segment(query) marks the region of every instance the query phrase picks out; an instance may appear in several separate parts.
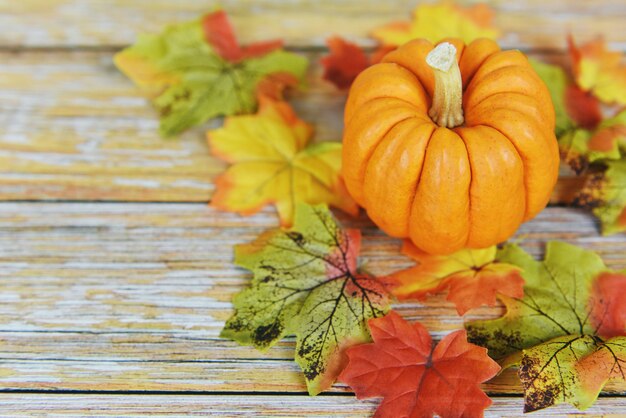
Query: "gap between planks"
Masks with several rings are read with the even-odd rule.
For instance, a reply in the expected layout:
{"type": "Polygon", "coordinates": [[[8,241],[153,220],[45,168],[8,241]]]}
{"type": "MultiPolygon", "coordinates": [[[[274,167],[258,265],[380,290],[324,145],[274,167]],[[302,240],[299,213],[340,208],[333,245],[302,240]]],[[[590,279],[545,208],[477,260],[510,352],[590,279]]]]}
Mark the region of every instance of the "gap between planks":
{"type": "MultiPolygon", "coordinates": [[[[379,400],[374,399],[357,401],[354,397],[304,396],[279,396],[255,395],[251,396],[157,395],[87,395],[7,394],[0,394],[0,412],[8,416],[43,414],[56,417],[81,416],[101,417],[124,414],[170,416],[211,416],[230,417],[261,416],[284,417],[359,417],[372,416],[379,400]]],[[[515,397],[494,397],[492,406],[485,411],[485,418],[505,417],[522,417],[522,399],[515,397]]],[[[586,413],[598,417],[611,418],[624,417],[618,412],[626,410],[626,399],[600,398],[586,413]]],[[[585,416],[581,412],[568,405],[558,405],[530,415],[544,417],[585,416]]]]}
{"type": "MultiPolygon", "coordinates": [[[[275,210],[268,208],[250,218],[219,212],[203,204],[87,203],[0,203],[0,354],[0,385],[6,389],[24,390],[197,391],[239,392],[302,392],[305,386],[300,372],[293,359],[294,339],[287,338],[265,353],[218,338],[221,327],[231,313],[231,296],[248,284],[250,273],[232,265],[232,245],[249,241],[266,229],[277,225],[275,210]]],[[[626,238],[622,235],[600,238],[593,218],[579,210],[552,207],[545,210],[534,220],[522,226],[516,238],[523,237],[522,245],[535,256],[541,255],[546,239],[561,239],[597,251],[611,268],[626,268],[626,238]]],[[[399,253],[400,241],[386,236],[363,216],[353,219],[338,212],[339,219],[348,227],[360,228],[364,235],[361,259],[372,273],[381,275],[413,264],[399,253]]],[[[431,297],[427,303],[401,303],[395,307],[405,318],[421,321],[438,338],[461,326],[463,321],[444,297],[431,297]]],[[[483,387],[491,393],[520,393],[519,380],[511,370],[483,387]]],[[[492,318],[502,314],[502,306],[474,310],[468,318],[475,319],[492,318]]],[[[626,394],[626,386],[612,383],[605,390],[615,395],[626,394]]],[[[337,385],[331,390],[345,393],[345,386],[337,385]]]]}
{"type": "MultiPolygon", "coordinates": [[[[195,0],[166,1],[118,0],[0,0],[0,44],[8,47],[27,46],[38,47],[124,45],[132,43],[139,33],[152,33],[160,31],[165,24],[190,20],[212,10],[214,5],[195,0]]],[[[326,38],[337,33],[363,45],[374,44],[367,34],[374,28],[395,21],[408,21],[417,0],[393,0],[382,2],[351,0],[302,0],[289,2],[273,0],[223,0],[219,3],[231,16],[237,32],[243,43],[272,38],[284,39],[288,46],[323,46],[326,38]]],[[[550,49],[564,49],[566,33],[572,32],[580,39],[587,40],[602,32],[614,48],[626,49],[626,35],[622,29],[626,9],[620,0],[549,2],[538,0],[515,2],[500,0],[489,0],[496,13],[495,25],[503,31],[502,44],[508,48],[539,46],[550,49]]],[[[472,4],[476,1],[458,0],[458,4],[472,4]]]]}
{"type": "MultiPolygon", "coordinates": [[[[157,133],[158,117],[145,96],[113,66],[111,53],[91,52],[35,53],[24,52],[16,54],[0,53],[0,137],[0,200],[23,201],[35,200],[208,202],[214,188],[213,179],[227,167],[225,163],[211,156],[205,138],[206,130],[220,126],[221,120],[217,119],[193,129],[174,140],[163,140],[157,133]]],[[[316,127],[315,141],[336,141],[342,138],[342,116],[346,95],[321,79],[322,69],[319,64],[320,53],[306,53],[312,65],[307,77],[308,91],[294,92],[289,99],[300,117],[316,127]]],[[[565,171],[552,198],[554,203],[568,202],[582,180],[565,171]]],[[[534,57],[554,62],[565,62],[565,54],[553,54],[548,56],[538,55],[534,57]]]]}

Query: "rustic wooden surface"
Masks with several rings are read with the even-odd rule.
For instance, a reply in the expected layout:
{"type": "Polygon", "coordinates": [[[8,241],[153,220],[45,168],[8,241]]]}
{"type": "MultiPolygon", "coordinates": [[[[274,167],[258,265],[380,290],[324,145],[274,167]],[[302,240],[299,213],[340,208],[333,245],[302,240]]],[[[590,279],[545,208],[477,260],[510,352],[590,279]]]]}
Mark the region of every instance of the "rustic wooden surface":
{"type": "MultiPolygon", "coordinates": [[[[291,358],[295,343],[289,338],[265,354],[218,338],[219,330],[231,311],[230,299],[249,279],[248,272],[232,267],[232,245],[251,240],[261,231],[277,224],[271,208],[249,218],[218,212],[206,206],[213,189],[212,179],[225,166],[210,156],[202,134],[212,123],[186,133],[179,141],[158,139],[155,113],[140,92],[112,66],[111,55],[142,31],[157,31],[165,23],[190,19],[212,7],[207,2],[192,0],[0,0],[0,153],[0,223],[0,416],[33,415],[135,415],[298,416],[368,416],[376,403],[356,401],[342,384],[316,398],[305,397],[303,380],[291,358]]],[[[415,1],[366,2],[355,0],[334,1],[222,0],[244,41],[274,37],[283,37],[290,48],[311,58],[310,89],[291,98],[301,117],[316,124],[318,140],[339,140],[344,96],[320,80],[319,58],[325,37],[335,32],[368,46],[367,31],[381,23],[408,17],[415,1]]],[[[493,1],[504,46],[520,48],[540,59],[564,63],[564,38],[569,29],[582,41],[603,33],[613,47],[626,51],[626,6],[622,0],[548,2],[529,0],[523,2],[493,1]]],[[[539,256],[546,240],[560,239],[598,251],[611,268],[626,268],[626,236],[600,237],[595,220],[583,210],[552,206],[518,231],[525,248],[539,256]]],[[[398,253],[400,242],[385,236],[363,217],[355,220],[340,216],[348,225],[362,227],[365,237],[362,256],[371,271],[382,274],[411,264],[398,253]]],[[[423,304],[404,304],[396,306],[406,317],[424,322],[439,338],[463,323],[442,297],[423,304]]],[[[521,416],[520,385],[511,371],[484,386],[496,398],[487,416],[521,416]]],[[[589,414],[626,414],[626,385],[611,384],[589,414]]],[[[567,202],[577,181],[565,172],[552,202],[567,202]]],[[[501,313],[501,307],[472,311],[470,318],[495,317],[501,313]]],[[[576,410],[565,406],[540,412],[540,416],[563,416],[576,410]]]]}

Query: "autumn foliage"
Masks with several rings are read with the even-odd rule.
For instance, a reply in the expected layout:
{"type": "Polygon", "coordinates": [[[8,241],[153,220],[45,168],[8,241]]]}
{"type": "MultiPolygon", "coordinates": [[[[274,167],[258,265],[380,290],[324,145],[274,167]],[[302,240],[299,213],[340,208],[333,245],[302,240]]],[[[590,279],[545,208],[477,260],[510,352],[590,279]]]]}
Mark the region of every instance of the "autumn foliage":
{"type": "Polygon", "coordinates": [[[504,368],[515,367],[524,391],[525,412],[567,402],[583,410],[591,405],[608,381],[626,381],[626,272],[609,270],[596,253],[562,242],[548,242],[544,259],[538,261],[517,245],[493,246],[509,237],[523,220],[529,219],[544,207],[557,175],[557,141],[562,160],[579,173],[591,172],[585,188],[577,196],[577,203],[592,208],[607,234],[626,230],[626,67],[621,53],[609,50],[602,37],[580,44],[570,35],[567,40],[571,71],[528,58],[516,51],[500,51],[494,11],[482,4],[463,7],[448,2],[417,5],[410,20],[394,22],[372,29],[373,47],[334,36],[327,39],[328,53],[321,58],[323,78],[344,92],[351,88],[345,111],[345,143],[314,140],[314,126],[300,119],[288,99],[291,90],[304,89],[308,59],[283,48],[282,39],[240,44],[225,12],[217,10],[193,21],[167,26],[160,34],[144,35],[114,57],[115,65],[149,96],[159,116],[161,136],[174,136],[216,118],[206,136],[212,154],[227,164],[215,179],[211,207],[250,216],[266,206],[275,206],[279,225],[264,232],[251,242],[235,246],[235,264],[251,272],[249,284],[233,297],[234,312],[225,324],[220,336],[266,351],[287,336],[295,336],[294,358],[300,367],[311,396],[330,388],[337,379],[349,385],[359,398],[382,398],[376,417],[481,417],[491,401],[479,386],[504,368]],[[328,206],[355,216],[359,212],[356,200],[367,209],[371,219],[392,236],[409,237],[402,249],[416,264],[386,276],[372,275],[360,264],[361,230],[342,227],[328,206]],[[465,329],[451,332],[436,343],[422,324],[408,322],[392,309],[393,299],[421,301],[442,292],[461,315],[474,308],[502,303],[507,311],[501,318],[466,322],[465,329]],[[452,127],[432,109],[438,77],[425,58],[445,37],[454,50],[450,55],[458,65],[464,122],[452,127]]]}
{"type": "Polygon", "coordinates": [[[392,312],[383,318],[369,320],[369,327],[374,343],[355,346],[346,350],[350,362],[338,378],[349,385],[359,398],[382,397],[382,401],[374,416],[384,418],[409,417],[431,417],[435,415],[450,418],[459,417],[482,417],[484,411],[492,402],[480,388],[480,384],[494,377],[500,370],[498,364],[489,358],[485,349],[467,342],[465,331],[457,331],[445,336],[435,347],[427,330],[419,323],[409,324],[396,313],[392,312]]]}

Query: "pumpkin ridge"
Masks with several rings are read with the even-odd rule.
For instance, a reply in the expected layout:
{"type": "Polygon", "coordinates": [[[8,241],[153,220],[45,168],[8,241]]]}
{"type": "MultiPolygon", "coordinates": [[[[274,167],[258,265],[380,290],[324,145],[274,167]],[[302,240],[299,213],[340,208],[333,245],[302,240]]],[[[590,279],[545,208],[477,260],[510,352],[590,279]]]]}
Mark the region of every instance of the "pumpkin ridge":
{"type": "MultiPolygon", "coordinates": [[[[468,96],[468,100],[472,98],[471,96],[476,94],[476,83],[480,86],[495,83],[498,79],[494,76],[505,71],[511,71],[513,68],[518,70],[514,73],[516,78],[507,82],[503,89],[497,90],[494,92],[490,92],[485,98],[497,93],[503,92],[514,93],[506,89],[511,85],[515,85],[515,82],[522,81],[529,81],[526,76],[529,76],[534,85],[536,84],[536,80],[532,75],[533,70],[531,68],[517,65],[512,65],[510,66],[502,67],[492,72],[488,73],[483,77],[474,80],[467,87],[466,93],[463,97],[468,96]]],[[[475,103],[471,103],[471,107],[473,107],[475,103]]],[[[528,94],[529,96],[534,97],[534,95],[528,94]]]]}
{"type": "MultiPolygon", "coordinates": [[[[517,159],[521,167],[523,191],[520,194],[522,198],[522,202],[521,212],[523,217],[527,209],[527,200],[526,195],[528,189],[525,174],[526,173],[524,160],[517,149],[509,138],[504,135],[501,131],[490,126],[484,125],[477,125],[470,127],[464,127],[459,129],[458,133],[465,143],[467,148],[471,163],[470,168],[472,174],[470,186],[470,195],[469,202],[471,211],[472,205],[472,194],[474,183],[474,179],[480,177],[480,173],[474,171],[476,167],[471,155],[477,156],[476,149],[472,155],[469,143],[475,137],[492,136],[497,150],[501,150],[506,153],[511,152],[517,159]],[[510,148],[505,151],[504,148],[510,148]]],[[[497,230],[495,236],[501,237],[505,226],[501,221],[497,230]]],[[[470,226],[470,234],[468,237],[467,248],[478,248],[474,245],[469,245],[475,235],[471,235],[472,228],[470,226]]],[[[472,217],[470,212],[470,225],[475,224],[476,217],[472,217]]]]}
{"type": "Polygon", "coordinates": [[[362,188],[364,186],[365,174],[367,172],[367,168],[374,154],[380,145],[391,131],[397,126],[406,121],[417,117],[412,115],[398,121],[390,126],[388,130],[384,132],[374,146],[372,146],[365,158],[364,157],[362,166],[364,167],[363,171],[363,175],[359,179],[360,184],[362,188]]]}
{"type": "MultiPolygon", "coordinates": [[[[413,70],[405,66],[400,63],[393,61],[388,62],[392,63],[403,69],[412,73],[416,77],[420,84],[420,85],[425,86],[425,84],[420,76],[414,72],[413,71],[413,70]]],[[[432,98],[427,89],[424,87],[423,89],[426,96],[429,100],[429,104],[428,102],[427,104],[428,109],[432,104],[432,98]]]]}
{"type": "MultiPolygon", "coordinates": [[[[496,111],[501,110],[506,111],[509,113],[515,113],[521,116],[521,118],[528,120],[529,119],[525,113],[523,113],[516,109],[512,109],[504,107],[498,107],[494,109],[491,111],[496,111]]],[[[544,135],[542,135],[544,142],[548,147],[552,145],[552,143],[549,138],[544,135]]],[[[543,127],[541,121],[537,121],[536,126],[539,127],[543,127]]],[[[480,123],[479,125],[483,124],[494,128],[501,132],[500,130],[490,125],[484,123],[480,123]]],[[[512,142],[513,142],[508,136],[507,138],[512,142]]],[[[536,120],[533,117],[532,120],[536,120]]]]}
{"type": "MultiPolygon", "coordinates": [[[[495,72],[500,71],[506,69],[517,68],[526,70],[533,69],[528,65],[523,65],[519,63],[512,62],[492,70],[483,70],[483,74],[479,74],[483,77],[485,77],[495,72]]],[[[474,75],[475,76],[482,70],[487,63],[488,58],[483,61],[483,65],[478,68],[474,75]]],[[[488,57],[492,57],[496,54],[493,54],[488,57]]]]}
{"type": "Polygon", "coordinates": [[[397,125],[384,139],[374,152],[366,168],[363,184],[368,185],[364,189],[364,203],[370,218],[388,234],[395,237],[404,237],[408,232],[411,205],[414,200],[414,191],[423,167],[424,152],[436,127],[429,121],[425,121],[418,118],[414,118],[397,125]],[[398,178],[398,182],[394,181],[394,176],[405,171],[399,169],[400,160],[406,152],[408,157],[402,165],[412,173],[410,177],[398,178]],[[376,190],[393,189],[393,194],[387,199],[380,199],[376,190]]]}
{"type": "Polygon", "coordinates": [[[528,206],[530,189],[527,182],[528,178],[526,175],[527,172],[526,167],[527,167],[526,158],[523,157],[519,149],[511,139],[508,135],[504,134],[501,130],[487,123],[483,123],[475,126],[484,126],[493,129],[507,139],[512,146],[516,151],[522,163],[524,174],[524,189],[525,193],[524,200],[524,215],[525,220],[528,212],[528,206]]]}
{"type": "Polygon", "coordinates": [[[472,81],[467,84],[466,90],[470,88],[471,83],[475,81],[475,83],[483,83],[484,81],[483,79],[488,77],[497,72],[498,72],[515,68],[525,71],[529,70],[529,66],[524,66],[517,64],[510,64],[512,65],[507,65],[499,68],[493,71],[487,72],[485,74],[481,74],[481,77],[477,78],[475,77],[479,72],[481,68],[478,68],[473,77],[472,76],[472,81]]]}
{"type": "Polygon", "coordinates": [[[395,86],[390,84],[397,83],[398,76],[402,81],[402,85],[409,85],[410,90],[416,90],[408,95],[424,96],[417,99],[413,97],[413,101],[404,100],[419,109],[427,107],[427,95],[417,76],[409,70],[390,62],[388,63],[381,63],[366,69],[357,77],[350,90],[351,92],[356,90],[357,92],[349,95],[346,104],[344,118],[344,122],[348,122],[347,115],[351,119],[358,108],[371,100],[381,97],[400,98],[395,91],[386,93],[380,90],[374,89],[374,94],[369,93],[369,89],[369,84],[381,78],[385,80],[383,83],[376,81],[377,87],[388,85],[393,89],[395,86]],[[358,93],[363,89],[368,90],[366,94],[358,93]]]}
{"type": "MultiPolygon", "coordinates": [[[[495,92],[487,96],[482,99],[477,103],[472,104],[472,108],[475,108],[479,106],[485,101],[494,97],[494,96],[501,95],[505,95],[509,96],[513,95],[517,95],[530,98],[534,100],[536,100],[536,96],[526,94],[522,92],[511,92],[502,91],[498,92],[495,92]]],[[[505,107],[497,107],[500,108],[505,109],[505,107]]],[[[537,104],[539,104],[538,101],[537,104]]]]}
{"type": "Polygon", "coordinates": [[[416,115],[416,111],[403,102],[396,102],[389,106],[385,100],[378,100],[374,105],[358,108],[353,117],[345,126],[343,137],[344,145],[342,149],[342,170],[347,187],[351,195],[363,206],[361,195],[363,190],[363,163],[366,158],[370,158],[373,149],[387,132],[396,124],[408,118],[416,115]],[[378,115],[382,113],[388,116],[389,122],[381,124],[373,115],[378,115]],[[359,126],[352,132],[350,127],[359,126]]]}
{"type": "MultiPolygon", "coordinates": [[[[361,103],[360,106],[366,105],[376,101],[380,99],[393,100],[404,103],[419,110],[415,104],[407,100],[400,98],[392,96],[378,96],[369,99],[361,103]]],[[[418,116],[417,114],[416,117],[418,116]]]]}
{"type": "MultiPolygon", "coordinates": [[[[413,217],[413,212],[415,205],[415,201],[417,192],[422,176],[426,159],[428,152],[428,150],[432,137],[437,129],[438,127],[433,124],[433,129],[428,137],[426,146],[425,147],[423,162],[417,177],[414,188],[411,195],[410,202],[410,206],[409,215],[407,220],[407,224],[410,223],[413,217]]],[[[407,228],[408,231],[408,225],[407,228]]]]}
{"type": "Polygon", "coordinates": [[[383,58],[380,69],[357,78],[349,94],[346,109],[343,156],[344,174],[349,174],[350,193],[355,196],[376,224],[394,236],[407,238],[423,251],[435,254],[445,254],[464,246],[473,248],[492,245],[513,235],[519,226],[536,215],[547,203],[558,172],[558,151],[554,133],[554,110],[548,90],[529,63],[528,58],[521,51],[502,51],[495,42],[480,38],[466,45],[457,39],[445,39],[434,45],[426,40],[416,39],[405,44],[383,58]],[[457,49],[455,56],[449,51],[433,54],[434,50],[446,41],[457,49]],[[455,58],[462,80],[450,70],[455,58]],[[465,121],[460,124],[458,115],[462,110],[465,121]],[[433,67],[445,75],[438,74],[433,67]]]}
{"type": "MultiPolygon", "coordinates": [[[[464,94],[466,90],[474,78],[476,74],[482,67],[485,62],[496,53],[500,52],[500,50],[496,51],[494,51],[490,54],[485,56],[482,60],[476,67],[472,74],[465,80],[462,80],[464,84],[463,89],[464,94]]],[[[459,65],[460,67],[463,60],[463,57],[465,53],[468,49],[471,44],[465,47],[462,52],[459,61],[459,65]]]]}
{"type": "Polygon", "coordinates": [[[463,143],[465,148],[468,160],[468,164],[470,173],[469,185],[468,190],[468,225],[470,225],[464,246],[465,248],[470,241],[472,218],[472,197],[471,199],[472,186],[474,182],[474,168],[467,143],[465,139],[457,129],[453,127],[452,131],[454,131],[463,143]]]}
{"type": "Polygon", "coordinates": [[[496,71],[500,69],[512,66],[519,66],[529,68],[531,68],[528,59],[518,50],[501,50],[496,53],[491,55],[481,66],[480,69],[485,69],[482,71],[489,73],[496,71]]]}
{"type": "Polygon", "coordinates": [[[466,214],[469,208],[465,203],[466,192],[469,188],[469,167],[470,163],[465,144],[461,147],[462,140],[456,132],[450,129],[436,126],[425,150],[423,166],[410,214],[409,239],[429,240],[435,246],[427,245],[423,248],[430,247],[427,252],[439,254],[449,254],[463,247],[466,241],[469,230],[468,219],[466,214]],[[445,176],[453,180],[455,186],[464,186],[451,188],[444,185],[437,180],[437,176],[445,176]],[[450,149],[451,164],[441,164],[440,151],[450,149]],[[450,225],[443,226],[449,222],[460,223],[460,228],[450,229],[450,225]],[[431,175],[435,166],[437,166],[436,177],[431,175]],[[439,223],[441,227],[433,227],[431,222],[439,223]],[[439,207],[434,212],[429,209],[439,207]],[[445,202],[451,202],[450,206],[445,202]]]}

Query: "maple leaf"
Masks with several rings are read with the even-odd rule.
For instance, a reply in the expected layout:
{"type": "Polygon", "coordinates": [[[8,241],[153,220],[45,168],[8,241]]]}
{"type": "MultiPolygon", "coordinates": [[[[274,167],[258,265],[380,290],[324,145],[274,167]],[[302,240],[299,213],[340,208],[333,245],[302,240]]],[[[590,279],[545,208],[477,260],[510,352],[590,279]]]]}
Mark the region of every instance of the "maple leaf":
{"type": "Polygon", "coordinates": [[[360,247],[360,230],[343,230],[326,207],[302,205],[297,206],[294,226],[290,229],[273,229],[263,234],[253,243],[235,247],[235,264],[254,272],[251,285],[233,298],[235,312],[226,323],[221,336],[261,349],[267,349],[286,335],[296,334],[295,359],[302,369],[310,394],[314,395],[329,387],[345,364],[344,349],[350,345],[370,341],[366,320],[386,314],[390,298],[383,281],[357,269],[357,257],[360,247]]]}
{"type": "Polygon", "coordinates": [[[332,37],[327,40],[327,44],[331,53],[321,59],[321,63],[324,68],[323,79],[332,82],[338,89],[346,89],[350,87],[356,76],[370,65],[370,61],[362,49],[357,45],[347,41],[339,37],[332,37]]]}
{"type": "Polygon", "coordinates": [[[235,63],[248,58],[259,57],[282,47],[282,41],[277,40],[254,43],[244,47],[240,46],[236,38],[232,27],[225,12],[221,10],[207,15],[202,19],[203,31],[206,40],[214,49],[217,54],[226,60],[235,63]]]}
{"type": "Polygon", "coordinates": [[[577,173],[584,171],[591,163],[622,158],[621,149],[618,149],[618,138],[626,136],[626,122],[625,111],[603,121],[601,104],[615,103],[621,105],[626,104],[626,65],[620,64],[621,52],[608,51],[603,40],[599,39],[587,43],[580,47],[576,46],[570,35],[568,41],[574,76],[570,78],[564,70],[556,66],[532,61],[533,67],[549,88],[556,112],[556,132],[563,158],[577,173]]]}
{"type": "Polygon", "coordinates": [[[493,246],[485,249],[464,249],[450,255],[429,255],[419,250],[410,241],[405,241],[402,252],[418,262],[416,266],[395,273],[390,276],[390,282],[395,285],[392,290],[395,296],[402,300],[409,299],[424,300],[426,296],[448,290],[447,299],[455,304],[458,313],[462,315],[471,309],[483,305],[493,306],[496,302],[496,294],[500,293],[513,297],[522,297],[524,282],[520,274],[520,268],[509,264],[499,262],[496,258],[497,248],[493,246]]]}
{"type": "Polygon", "coordinates": [[[568,110],[565,99],[565,93],[571,82],[566,72],[561,67],[541,62],[531,58],[529,60],[534,70],[544,82],[550,93],[555,112],[555,133],[558,138],[566,132],[574,128],[576,124],[568,110]]]}
{"type": "Polygon", "coordinates": [[[616,233],[626,231],[626,160],[617,160],[615,161],[605,161],[606,169],[590,176],[576,198],[575,203],[579,206],[592,209],[595,216],[600,220],[601,226],[602,234],[607,235],[616,233]]]}
{"type": "Polygon", "coordinates": [[[623,150],[626,146],[626,110],[611,118],[606,119],[599,123],[595,129],[589,130],[582,128],[575,128],[570,130],[559,137],[559,143],[561,150],[561,154],[574,170],[579,173],[587,168],[590,163],[598,162],[607,163],[607,160],[618,160],[622,158],[623,150]]]}
{"type": "Polygon", "coordinates": [[[374,417],[431,417],[435,414],[444,417],[482,417],[484,411],[492,402],[480,388],[479,384],[493,378],[501,368],[489,358],[485,349],[467,342],[465,331],[460,330],[447,335],[435,348],[427,329],[419,323],[410,324],[393,311],[384,317],[370,320],[369,327],[374,343],[355,346],[347,348],[348,364],[338,379],[350,385],[358,398],[384,397],[374,417]]]}
{"type": "Polygon", "coordinates": [[[385,45],[391,45],[398,46],[416,38],[422,38],[434,42],[438,42],[442,39],[451,37],[461,39],[467,44],[478,38],[485,38],[496,39],[499,35],[499,31],[491,26],[494,15],[493,11],[485,4],[478,4],[464,8],[448,2],[436,4],[422,4],[416,7],[413,13],[413,20],[409,22],[396,22],[377,28],[372,32],[372,36],[385,45]]]}
{"type": "Polygon", "coordinates": [[[137,84],[154,97],[153,102],[161,117],[160,131],[163,136],[172,136],[188,128],[202,123],[213,117],[253,112],[257,107],[256,92],[258,84],[267,78],[279,77],[282,81],[287,73],[296,81],[302,79],[307,67],[307,60],[303,57],[282,50],[278,41],[253,44],[243,48],[239,46],[224,11],[217,11],[195,21],[168,26],[160,35],[141,35],[136,43],[115,55],[114,60],[117,67],[137,84]]]}
{"type": "MultiPolygon", "coordinates": [[[[621,111],[615,115],[603,120],[600,110],[600,102],[589,92],[573,84],[563,69],[556,66],[532,61],[533,67],[549,88],[556,113],[556,132],[562,159],[578,174],[586,170],[590,172],[585,185],[576,195],[574,202],[580,206],[590,208],[600,221],[604,235],[626,230],[626,196],[624,192],[626,185],[626,165],[624,161],[626,146],[626,110],[621,111]]],[[[574,57],[579,61],[583,59],[574,57]]]]}
{"type": "Polygon", "coordinates": [[[531,60],[533,67],[549,88],[554,106],[556,117],[556,125],[555,132],[558,139],[562,157],[577,173],[586,170],[589,164],[597,161],[621,159],[622,155],[620,145],[626,144],[626,111],[621,112],[614,116],[603,120],[598,99],[574,84],[560,67],[531,60]]]}
{"type": "Polygon", "coordinates": [[[379,45],[369,58],[364,50],[357,45],[337,36],[327,39],[327,43],[330,53],[319,60],[324,68],[323,78],[336,86],[339,90],[346,90],[350,87],[357,76],[361,72],[371,65],[381,62],[386,54],[396,49],[394,46],[379,45]]]}
{"type": "Polygon", "coordinates": [[[622,64],[622,53],[607,50],[604,39],[600,38],[586,43],[579,47],[575,43],[572,36],[568,36],[568,45],[573,67],[576,82],[584,91],[588,91],[605,103],[617,103],[626,106],[626,64],[622,64]]]}
{"type": "Polygon", "coordinates": [[[621,336],[609,339],[599,346],[597,350],[576,363],[576,371],[580,379],[581,390],[577,391],[582,405],[593,405],[598,394],[609,380],[616,379],[626,380],[626,337],[621,336]]]}
{"type": "Polygon", "coordinates": [[[230,163],[230,167],[215,180],[216,190],[210,205],[219,209],[247,215],[257,212],[263,206],[271,203],[276,206],[282,225],[287,227],[292,223],[294,211],[297,201],[312,204],[327,203],[354,215],[358,214],[358,207],[349,195],[340,176],[341,156],[341,142],[325,142],[308,144],[313,132],[310,125],[299,119],[287,103],[260,97],[260,109],[256,115],[242,115],[227,118],[223,127],[209,132],[207,136],[213,154],[230,163]]]}
{"type": "Polygon", "coordinates": [[[609,273],[600,257],[593,252],[561,242],[549,242],[544,261],[536,261],[516,245],[510,245],[501,250],[498,259],[520,267],[526,283],[524,298],[500,296],[508,311],[503,317],[495,320],[469,322],[466,326],[470,341],[488,348],[490,356],[500,359],[504,367],[519,365],[518,373],[525,392],[525,412],[533,411],[566,401],[583,410],[592,404],[601,389],[597,384],[591,392],[591,382],[600,379],[617,378],[626,381],[625,373],[611,373],[608,378],[603,371],[585,367],[586,358],[606,358],[605,349],[614,354],[605,367],[621,366],[626,360],[624,352],[610,351],[612,345],[622,340],[626,334],[625,318],[614,318],[624,313],[624,298],[605,298],[605,290],[621,288],[620,293],[624,293],[626,283],[624,273],[609,273]],[[606,274],[616,275],[620,278],[607,284],[606,274]]]}
{"type": "Polygon", "coordinates": [[[597,333],[605,337],[613,337],[623,335],[626,329],[626,275],[621,273],[604,272],[600,274],[594,281],[591,300],[593,301],[591,316],[593,318],[600,318],[601,320],[596,322],[597,329],[597,333]]]}

